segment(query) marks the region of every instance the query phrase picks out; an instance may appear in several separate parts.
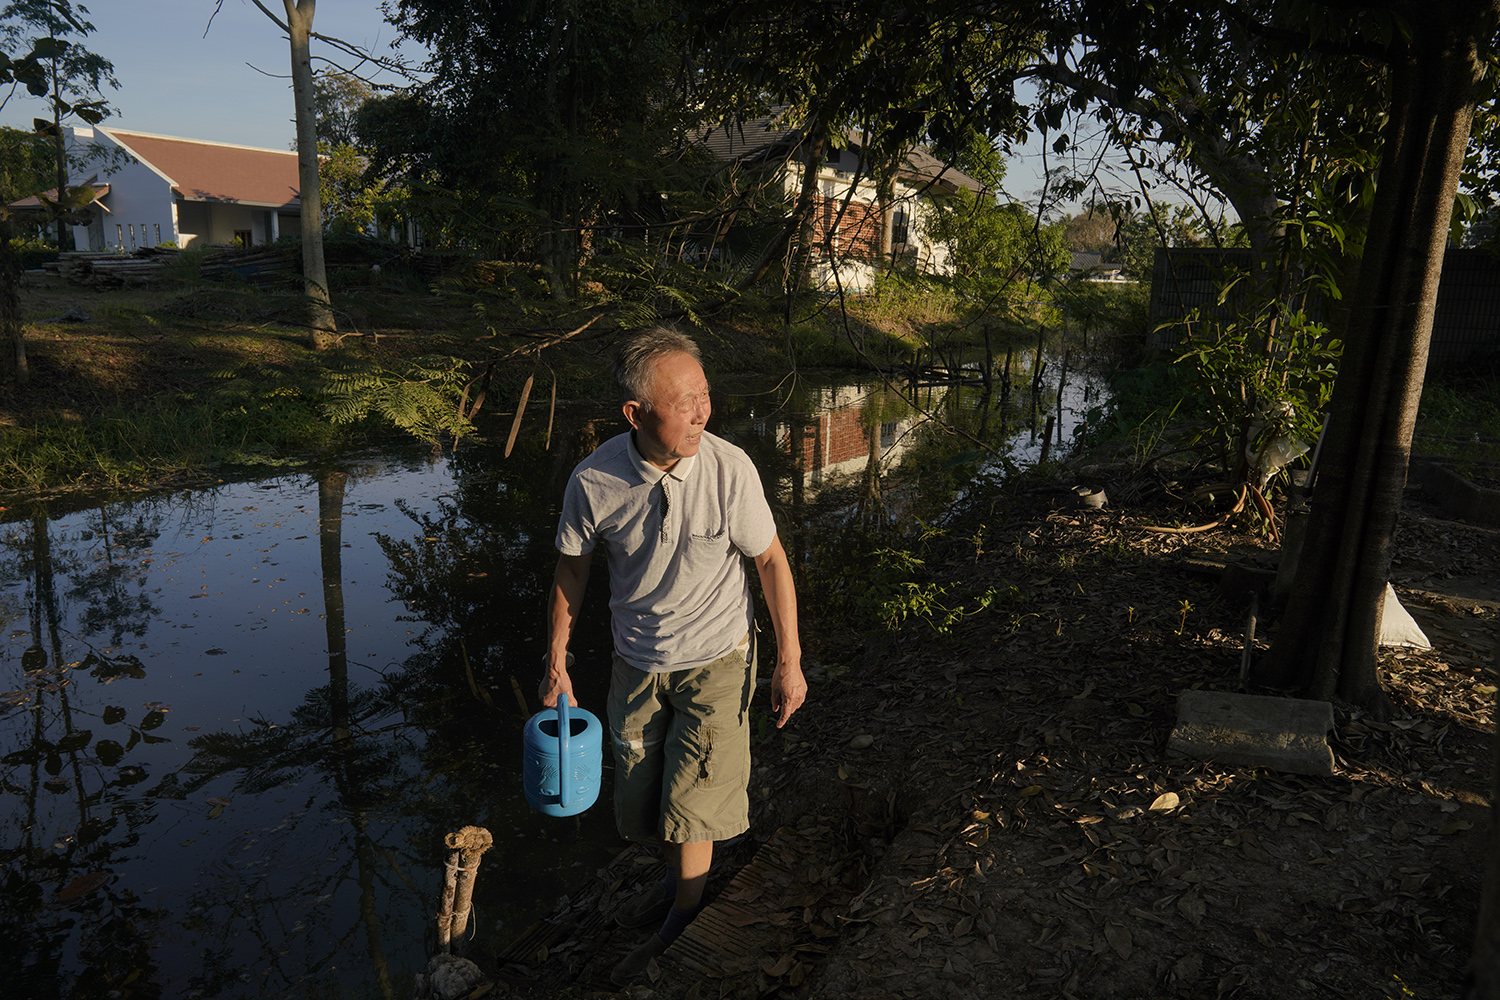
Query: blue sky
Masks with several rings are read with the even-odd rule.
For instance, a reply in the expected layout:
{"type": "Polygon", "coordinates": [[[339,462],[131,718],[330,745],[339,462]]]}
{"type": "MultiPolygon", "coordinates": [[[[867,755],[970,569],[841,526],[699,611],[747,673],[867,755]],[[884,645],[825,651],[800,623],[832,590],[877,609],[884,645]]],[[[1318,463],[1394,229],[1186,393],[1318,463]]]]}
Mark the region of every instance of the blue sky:
{"type": "MultiPolygon", "coordinates": [[[[279,149],[290,149],[295,135],[289,75],[290,51],[284,34],[248,0],[226,0],[210,28],[215,0],[82,0],[96,29],[84,43],[93,51],[113,62],[121,89],[106,95],[119,112],[103,124],[124,129],[279,149]]],[[[313,29],[384,54],[397,36],[394,28],[383,21],[378,0],[323,0],[317,6],[313,29]]],[[[29,128],[33,117],[47,117],[46,103],[22,92],[14,94],[0,111],[0,124],[29,128]]],[[[339,55],[315,41],[313,54],[339,55]]],[[[282,0],[263,0],[272,11],[281,13],[282,0]]]]}

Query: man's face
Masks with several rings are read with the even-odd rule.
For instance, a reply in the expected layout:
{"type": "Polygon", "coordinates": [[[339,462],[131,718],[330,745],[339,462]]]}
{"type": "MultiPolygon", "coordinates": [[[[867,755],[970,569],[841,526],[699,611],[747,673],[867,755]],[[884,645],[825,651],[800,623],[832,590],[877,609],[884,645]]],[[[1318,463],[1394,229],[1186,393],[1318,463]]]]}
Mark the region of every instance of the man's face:
{"type": "Polygon", "coordinates": [[[699,363],[687,354],[676,353],[662,356],[655,365],[650,409],[644,408],[638,400],[624,404],[624,413],[636,433],[636,446],[646,460],[660,469],[671,469],[679,459],[695,455],[699,448],[702,433],[711,412],[708,383],[699,363]]]}

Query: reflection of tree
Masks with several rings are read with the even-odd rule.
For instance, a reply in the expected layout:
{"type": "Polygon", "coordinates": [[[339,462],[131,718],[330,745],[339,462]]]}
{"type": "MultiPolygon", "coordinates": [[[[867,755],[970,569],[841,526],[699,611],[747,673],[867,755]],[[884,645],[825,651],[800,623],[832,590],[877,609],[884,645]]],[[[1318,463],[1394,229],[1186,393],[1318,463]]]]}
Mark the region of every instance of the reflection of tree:
{"type": "MultiPolygon", "coordinates": [[[[342,578],[342,510],[348,474],[328,467],[318,473],[320,553],[329,684],[309,691],[285,726],[258,719],[257,728],[245,732],[204,734],[189,742],[196,754],[183,771],[182,792],[189,792],[237,771],[236,791],[252,793],[285,790],[304,774],[317,774],[333,786],[337,808],[347,822],[349,849],[339,853],[353,861],[352,881],[357,888],[358,922],[363,925],[371,969],[381,995],[388,998],[394,993],[381,940],[376,899],[379,884],[399,892],[402,887],[388,885],[391,874],[401,876],[400,866],[381,861],[390,854],[371,836],[369,811],[396,798],[405,781],[400,753],[388,733],[369,730],[393,708],[385,690],[350,691],[342,578]]],[[[331,897],[351,874],[347,866],[317,871],[318,885],[299,883],[286,892],[254,874],[255,892],[238,892],[211,903],[229,907],[260,943],[262,956],[290,984],[299,980],[300,971],[280,968],[281,937],[266,930],[288,931],[276,925],[304,904],[307,897],[331,897]]],[[[225,954],[206,956],[206,968],[196,984],[205,992],[236,974],[225,954]]],[[[343,936],[328,936],[325,954],[310,956],[304,966],[318,970],[341,964],[343,936]]]]}
{"type": "Polygon", "coordinates": [[[152,619],[160,613],[146,589],[147,572],[139,557],[149,550],[160,534],[159,516],[149,522],[139,514],[133,524],[116,524],[112,507],[101,507],[97,513],[97,536],[101,543],[97,548],[92,568],[72,575],[72,584],[67,592],[67,597],[87,602],[76,618],[82,635],[92,636],[108,630],[110,646],[118,646],[126,634],[138,637],[144,635],[152,619]],[[137,587],[133,594],[128,585],[133,583],[137,587]]]}
{"type": "MultiPolygon", "coordinates": [[[[110,871],[118,851],[134,847],[154,814],[148,804],[121,795],[119,791],[145,779],[144,770],[124,763],[127,750],[143,740],[157,740],[148,731],[160,723],[160,713],[149,713],[139,726],[128,726],[127,742],[96,738],[72,703],[71,665],[65,662],[57,579],[60,572],[55,552],[46,509],[33,509],[29,536],[8,535],[6,574],[25,581],[31,644],[21,657],[20,697],[29,700],[29,727],[11,730],[27,742],[7,751],[2,761],[4,790],[24,801],[25,817],[21,842],[0,846],[0,945],[21,988],[38,995],[152,997],[160,995],[149,947],[149,925],[159,918],[128,891],[116,885],[110,871]]],[[[97,720],[106,727],[125,723],[124,709],[109,708],[97,720]]]]}

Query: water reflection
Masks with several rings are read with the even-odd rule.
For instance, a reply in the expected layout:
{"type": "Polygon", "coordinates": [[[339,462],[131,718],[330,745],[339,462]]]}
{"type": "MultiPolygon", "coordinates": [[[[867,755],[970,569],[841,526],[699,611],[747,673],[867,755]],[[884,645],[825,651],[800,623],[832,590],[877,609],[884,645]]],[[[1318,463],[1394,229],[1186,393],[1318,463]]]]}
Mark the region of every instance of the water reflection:
{"type": "MultiPolygon", "coordinates": [[[[380,998],[410,994],[410,975],[425,966],[447,832],[476,823],[496,835],[477,878],[471,957],[491,956],[619,850],[607,802],[572,820],[545,819],[526,808],[519,781],[521,728],[534,700],[557,509],[571,466],[620,425],[617,416],[584,406],[560,411],[551,450],[524,429],[510,460],[492,446],[466,447],[450,458],[397,453],[348,458],[314,471],[53,515],[40,504],[0,528],[0,781],[0,936],[14,960],[10,996],[233,997],[303,996],[315,989],[380,998]]],[[[996,379],[910,386],[794,384],[776,391],[734,391],[715,401],[717,430],[749,449],[765,475],[794,554],[804,546],[813,518],[884,520],[917,501],[886,472],[911,470],[935,491],[957,479],[933,473],[987,461],[976,440],[1007,441],[1012,457],[1032,447],[1023,425],[1024,393],[1002,394],[996,379]]],[[[597,578],[574,647],[582,662],[608,663],[607,594],[597,578]]],[[[577,671],[580,703],[600,705],[607,671],[577,671]]]]}

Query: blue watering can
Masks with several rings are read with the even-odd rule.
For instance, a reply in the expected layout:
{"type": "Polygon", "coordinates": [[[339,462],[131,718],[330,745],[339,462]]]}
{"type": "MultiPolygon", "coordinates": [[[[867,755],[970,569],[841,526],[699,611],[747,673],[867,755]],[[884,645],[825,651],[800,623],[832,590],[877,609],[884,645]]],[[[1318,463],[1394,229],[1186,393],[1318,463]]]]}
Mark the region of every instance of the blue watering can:
{"type": "Polygon", "coordinates": [[[545,708],[534,715],[525,725],[523,741],[523,780],[525,795],[530,806],[545,815],[564,818],[587,810],[598,799],[601,777],[602,725],[596,716],[584,709],[570,709],[567,694],[560,694],[555,709],[545,708]]]}

